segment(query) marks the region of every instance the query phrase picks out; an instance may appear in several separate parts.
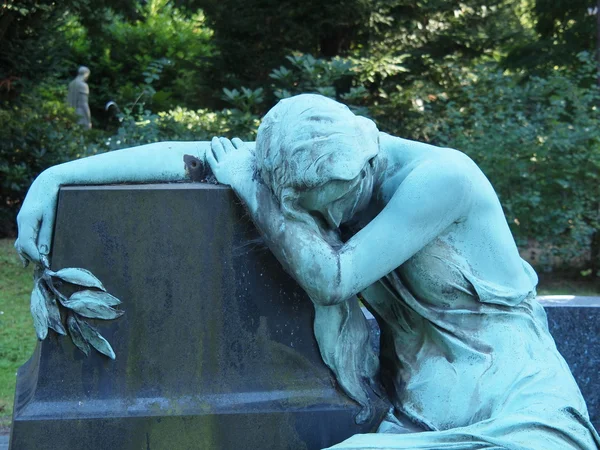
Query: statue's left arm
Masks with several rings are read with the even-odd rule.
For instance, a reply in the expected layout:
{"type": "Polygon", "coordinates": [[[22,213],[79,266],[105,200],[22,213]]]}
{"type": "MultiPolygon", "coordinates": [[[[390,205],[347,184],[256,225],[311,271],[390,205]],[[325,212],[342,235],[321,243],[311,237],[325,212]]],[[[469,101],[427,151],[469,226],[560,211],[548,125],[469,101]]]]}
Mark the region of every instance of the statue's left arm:
{"type": "Polygon", "coordinates": [[[16,249],[25,261],[42,262],[42,256],[49,254],[59,189],[65,185],[92,185],[122,183],[176,182],[189,180],[184,164],[184,155],[195,156],[200,162],[204,162],[206,151],[210,149],[210,142],[160,142],[101,154],[76,160],[52,167],[41,173],[31,185],[17,218],[18,230],[18,238],[15,244],[16,249]]]}
{"type": "Polygon", "coordinates": [[[255,223],[278,259],[316,303],[323,305],[332,305],[342,302],[358,293],[402,264],[436,237],[452,224],[466,216],[470,207],[471,183],[459,162],[446,161],[425,163],[411,172],[401,184],[384,209],[366,226],[342,246],[334,248],[313,228],[304,223],[286,218],[269,188],[255,177],[253,154],[241,147],[237,149],[213,146],[213,153],[207,153],[207,159],[219,181],[230,185],[246,205],[255,223]]]}

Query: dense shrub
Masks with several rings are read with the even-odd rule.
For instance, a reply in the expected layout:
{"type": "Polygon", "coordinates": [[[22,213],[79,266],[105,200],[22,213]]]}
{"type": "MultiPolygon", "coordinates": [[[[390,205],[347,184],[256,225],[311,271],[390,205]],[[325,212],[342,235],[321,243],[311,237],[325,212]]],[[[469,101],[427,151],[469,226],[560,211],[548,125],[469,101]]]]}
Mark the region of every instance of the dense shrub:
{"type": "Polygon", "coordinates": [[[495,68],[481,67],[462,82],[451,98],[436,105],[425,105],[423,114],[433,126],[430,132],[437,143],[459,149],[470,155],[489,177],[498,193],[513,232],[522,246],[530,239],[542,244],[568,263],[573,257],[589,261],[593,234],[600,228],[600,91],[594,83],[595,70],[590,55],[581,54],[582,67],[574,73],[558,69],[546,78],[533,77],[524,81],[518,77],[501,73],[495,68]]]}
{"type": "Polygon", "coordinates": [[[201,10],[185,15],[168,0],[150,0],[138,7],[138,19],[133,21],[115,13],[110,13],[92,36],[74,15],[62,29],[71,43],[74,72],[80,63],[89,66],[92,72],[89,83],[91,91],[90,104],[97,118],[103,117],[103,106],[110,100],[116,101],[120,106],[135,102],[141,93],[137,87],[144,84],[149,66],[162,60],[161,76],[152,84],[155,91],[151,97],[145,98],[146,107],[154,112],[164,111],[180,105],[195,107],[213,102],[213,93],[207,87],[207,78],[210,74],[208,58],[216,52],[211,40],[212,32],[206,25],[204,16],[201,10]]]}
{"type": "Polygon", "coordinates": [[[23,198],[34,178],[47,167],[96,152],[98,148],[92,142],[98,133],[86,133],[77,125],[73,110],[65,106],[66,86],[58,86],[53,79],[41,84],[29,94],[22,96],[20,104],[0,108],[0,237],[15,232],[15,218],[23,198]]]}
{"type": "Polygon", "coordinates": [[[106,138],[102,144],[107,151],[167,140],[182,141],[209,140],[216,135],[225,135],[228,127],[227,121],[222,114],[206,110],[193,111],[178,107],[171,111],[155,114],[145,109],[139,114],[125,114],[120,117],[121,125],[115,134],[106,138]]]}

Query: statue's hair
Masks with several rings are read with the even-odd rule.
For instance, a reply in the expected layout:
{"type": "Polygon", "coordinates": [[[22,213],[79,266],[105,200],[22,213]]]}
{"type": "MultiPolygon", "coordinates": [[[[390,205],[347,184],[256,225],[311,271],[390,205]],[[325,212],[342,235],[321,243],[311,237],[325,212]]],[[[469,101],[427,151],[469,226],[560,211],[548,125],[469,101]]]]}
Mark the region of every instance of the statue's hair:
{"type": "MultiPolygon", "coordinates": [[[[319,95],[304,94],[281,101],[266,114],[259,128],[256,143],[256,163],[259,176],[279,201],[281,209],[287,220],[303,221],[325,236],[328,230],[324,230],[297,204],[299,195],[304,191],[318,188],[334,180],[353,180],[378,153],[379,147],[377,126],[370,120],[353,114],[346,106],[319,95]]],[[[372,347],[369,337],[369,326],[359,307],[357,298],[331,306],[321,306],[315,303],[315,315],[314,331],[323,360],[334,373],[339,384],[350,397],[363,407],[356,418],[357,422],[364,422],[372,416],[372,408],[368,386],[378,385],[379,362],[372,347]]]]}
{"type": "Polygon", "coordinates": [[[379,149],[378,130],[373,121],[353,114],[348,107],[328,98],[314,94],[302,94],[281,101],[266,114],[259,128],[256,143],[256,159],[260,177],[271,190],[279,201],[284,214],[295,215],[294,203],[300,192],[320,187],[333,180],[351,180],[358,176],[368,162],[377,155],[379,149]]]}
{"type": "Polygon", "coordinates": [[[90,69],[88,67],[84,66],[80,66],[78,69],[78,74],[81,75],[85,74],[86,73],[90,73],[90,69]]]}

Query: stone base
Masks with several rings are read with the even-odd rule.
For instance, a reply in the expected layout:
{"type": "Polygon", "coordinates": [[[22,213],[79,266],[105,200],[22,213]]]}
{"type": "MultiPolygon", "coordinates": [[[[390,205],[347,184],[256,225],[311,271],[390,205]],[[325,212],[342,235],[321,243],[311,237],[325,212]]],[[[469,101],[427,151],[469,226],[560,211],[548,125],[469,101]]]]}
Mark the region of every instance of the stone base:
{"type": "MultiPolygon", "coordinates": [[[[269,400],[261,392],[254,398],[234,398],[225,394],[219,399],[200,396],[187,399],[139,399],[134,406],[123,401],[110,406],[103,401],[86,401],[79,404],[53,404],[35,403],[20,411],[13,425],[10,449],[54,450],[58,449],[113,450],[151,450],[284,449],[321,449],[342,441],[355,429],[359,429],[353,422],[355,410],[350,404],[341,404],[337,398],[323,398],[317,389],[294,405],[294,399],[284,392],[279,394],[280,398],[269,400]]],[[[365,432],[373,430],[374,423],[362,428],[365,432]]]]}
{"type": "Polygon", "coordinates": [[[596,429],[600,431],[600,297],[547,296],[539,298],[547,313],[550,332],[555,340],[557,348],[567,362],[580,388],[587,405],[591,421],[596,429]]]}
{"type": "Polygon", "coordinates": [[[353,421],[359,407],[339,390],[329,369],[323,364],[312,330],[313,308],[309,299],[261,243],[259,236],[230,189],[205,184],[77,187],[61,189],[52,257],[53,268],[82,267],[92,271],[113,295],[121,299],[125,315],[114,321],[98,321],[94,324],[113,347],[117,357],[115,362],[95,352],[86,357],[67,339],[52,332],[18,373],[10,448],[14,450],[138,450],[319,449],[338,443],[354,434],[374,431],[388,408],[380,401],[373,421],[359,426],[353,421]]]}

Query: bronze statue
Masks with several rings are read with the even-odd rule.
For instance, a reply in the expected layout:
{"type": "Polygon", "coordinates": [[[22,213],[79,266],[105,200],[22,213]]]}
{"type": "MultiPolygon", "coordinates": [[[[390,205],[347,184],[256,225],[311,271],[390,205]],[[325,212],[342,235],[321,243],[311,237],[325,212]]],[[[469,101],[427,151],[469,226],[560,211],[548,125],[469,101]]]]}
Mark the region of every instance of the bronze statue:
{"type": "Polygon", "coordinates": [[[90,75],[90,71],[86,66],[81,66],[78,70],[78,74],[76,78],[70,82],[68,92],[67,101],[68,105],[72,107],[79,118],[78,124],[82,126],[86,129],[91,129],[92,125],[91,120],[91,114],[88,101],[89,97],[89,87],[86,82],[90,75]]]}
{"type": "Polygon", "coordinates": [[[398,138],[379,131],[371,120],[357,116],[338,102],[316,95],[302,95],[279,102],[264,118],[255,144],[215,137],[211,143],[187,142],[153,144],[78,160],[48,169],[33,183],[19,215],[19,237],[15,247],[24,258],[42,264],[49,252],[58,190],[61,185],[130,182],[183,181],[189,179],[182,160],[186,154],[208,163],[218,181],[233,187],[276,257],[312,299],[316,313],[314,330],[323,358],[346,393],[363,407],[357,419],[364,420],[372,414],[368,391],[382,388],[393,407],[377,434],[357,435],[331,448],[342,449],[533,449],[537,450],[598,449],[600,439],[590,422],[584,400],[548,330],[545,310],[536,300],[537,277],[530,265],[521,259],[497,197],[489,181],[472,160],[459,151],[398,138]],[[369,344],[367,324],[359,306],[358,294],[381,327],[381,353],[377,356],[369,344]]]}

